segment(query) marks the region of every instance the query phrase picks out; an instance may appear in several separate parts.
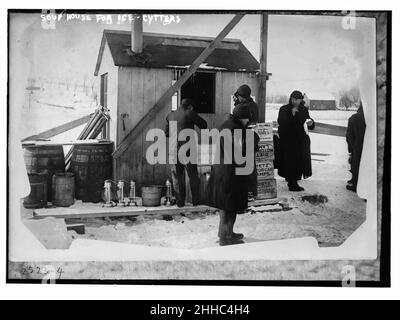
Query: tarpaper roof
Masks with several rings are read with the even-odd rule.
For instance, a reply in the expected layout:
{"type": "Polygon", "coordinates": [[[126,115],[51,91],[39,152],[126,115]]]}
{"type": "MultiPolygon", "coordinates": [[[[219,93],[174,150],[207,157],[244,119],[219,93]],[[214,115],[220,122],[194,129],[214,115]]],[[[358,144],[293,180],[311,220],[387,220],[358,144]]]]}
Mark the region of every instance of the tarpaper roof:
{"type": "MultiPolygon", "coordinates": [[[[131,31],[108,30],[104,30],[103,36],[94,75],[98,74],[105,45],[108,45],[115,65],[119,66],[157,68],[184,68],[189,67],[194,60],[198,57],[205,48],[213,39],[209,37],[202,37],[147,33],[143,33],[143,50],[141,54],[136,54],[131,51],[131,31]]],[[[258,71],[260,67],[258,62],[240,40],[234,39],[224,39],[219,46],[211,54],[200,67],[200,69],[213,70],[252,72],[258,71]]]]}

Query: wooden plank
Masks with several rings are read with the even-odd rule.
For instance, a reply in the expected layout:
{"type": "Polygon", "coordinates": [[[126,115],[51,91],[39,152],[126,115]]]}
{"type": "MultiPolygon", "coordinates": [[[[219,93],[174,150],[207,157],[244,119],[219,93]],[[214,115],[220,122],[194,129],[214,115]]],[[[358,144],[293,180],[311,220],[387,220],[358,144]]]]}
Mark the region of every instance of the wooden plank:
{"type": "Polygon", "coordinates": [[[209,124],[209,128],[218,128],[220,124],[218,120],[220,119],[221,115],[225,114],[224,113],[224,107],[225,107],[223,99],[223,84],[222,73],[223,72],[219,71],[216,73],[215,80],[215,114],[212,118],[211,124],[210,122],[209,124]]]}
{"type": "MultiPolygon", "coordinates": [[[[145,114],[156,102],[156,89],[157,83],[156,78],[163,75],[158,70],[154,69],[148,69],[143,71],[143,86],[142,93],[143,91],[142,103],[143,109],[142,114],[145,114]]],[[[140,143],[141,167],[142,181],[145,185],[149,185],[154,184],[154,165],[149,164],[146,158],[146,152],[147,148],[152,143],[146,141],[146,133],[151,129],[156,128],[156,120],[158,114],[149,123],[146,129],[139,135],[141,136],[140,143]]]]}
{"type": "Polygon", "coordinates": [[[244,14],[236,14],[232,20],[228,24],[212,42],[202,52],[195,60],[192,64],[186,71],[163,95],[146,115],[140,119],[139,123],[136,126],[128,135],[116,149],[113,155],[114,157],[118,157],[128,148],[130,143],[144,130],[147,125],[165,105],[172,97],[172,96],[190,77],[198,68],[204,61],[214,50],[217,44],[219,44],[221,40],[225,38],[228,33],[236,26],[239,21],[243,18],[244,14]]]}
{"type": "Polygon", "coordinates": [[[62,133],[68,131],[84,124],[88,122],[93,114],[90,114],[75,120],[66,123],[51,129],[42,132],[38,134],[27,137],[22,140],[23,141],[33,140],[38,139],[47,139],[53,137],[62,133]]]}
{"type": "MultiPolygon", "coordinates": [[[[346,133],[347,127],[340,126],[328,124],[325,123],[315,122],[315,126],[314,130],[311,130],[308,132],[313,133],[331,135],[335,136],[346,137],[346,133]]],[[[274,128],[278,128],[278,123],[274,120],[273,123],[274,128]]],[[[312,117],[312,112],[311,115],[312,117]]]]}
{"type": "Polygon", "coordinates": [[[105,47],[106,42],[105,35],[103,34],[101,42],[100,48],[97,59],[96,64],[94,75],[97,76],[98,76],[99,71],[105,47]]]}
{"type": "Polygon", "coordinates": [[[271,205],[276,204],[283,200],[283,198],[281,198],[277,197],[279,198],[265,199],[257,199],[253,201],[249,202],[248,206],[250,207],[252,206],[256,206],[271,205]]]}
{"type": "MultiPolygon", "coordinates": [[[[218,211],[219,209],[204,205],[198,206],[187,206],[180,208],[176,206],[140,207],[103,207],[100,205],[90,208],[61,208],[39,209],[34,209],[33,214],[33,218],[38,219],[52,217],[67,219],[96,218],[109,217],[135,216],[142,215],[174,215],[195,212],[201,212],[218,211]]],[[[273,199],[268,199],[256,200],[249,202],[249,207],[255,206],[272,205],[281,202],[284,198],[275,198],[273,199]]]]}
{"type": "Polygon", "coordinates": [[[66,141],[62,142],[44,141],[27,141],[22,143],[22,147],[29,146],[44,146],[65,145],[76,145],[97,144],[108,143],[111,141],[107,140],[90,139],[86,140],[82,140],[66,141]]]}
{"type": "MultiPolygon", "coordinates": [[[[165,69],[161,69],[157,75],[156,81],[155,94],[155,102],[159,99],[172,83],[173,75],[172,71],[165,69]]],[[[168,164],[156,164],[154,167],[154,183],[164,185],[169,175],[168,164]]],[[[172,108],[172,99],[167,103],[165,108],[162,109],[157,115],[155,122],[155,127],[164,130],[166,122],[166,118],[168,114],[172,108]]]]}
{"type": "Polygon", "coordinates": [[[117,117],[115,120],[117,124],[117,144],[119,144],[125,137],[129,131],[133,128],[135,119],[138,114],[132,114],[135,109],[136,103],[133,98],[133,92],[132,73],[138,69],[136,68],[132,68],[120,67],[118,74],[118,112],[117,117]],[[128,114],[130,116],[122,120],[120,117],[124,114],[128,114]],[[123,121],[125,124],[125,130],[123,130],[123,121]]]}
{"type": "Polygon", "coordinates": [[[41,209],[35,209],[33,213],[34,218],[38,219],[42,218],[53,217],[65,219],[90,218],[113,217],[148,215],[156,214],[157,215],[170,215],[183,214],[193,212],[198,212],[217,211],[218,209],[212,207],[201,205],[203,206],[188,206],[180,208],[176,206],[140,207],[102,207],[99,205],[98,207],[81,209],[73,208],[63,208],[41,209]]]}
{"type": "Polygon", "coordinates": [[[266,92],[266,82],[268,78],[267,71],[267,55],[268,33],[268,14],[266,13],[261,14],[260,31],[260,68],[259,81],[257,101],[258,106],[259,110],[259,122],[265,122],[265,114],[266,92]]]}
{"type": "Polygon", "coordinates": [[[347,127],[340,126],[323,123],[315,122],[315,126],[314,130],[311,130],[308,132],[313,133],[323,134],[337,136],[346,137],[346,135],[347,127]]]}

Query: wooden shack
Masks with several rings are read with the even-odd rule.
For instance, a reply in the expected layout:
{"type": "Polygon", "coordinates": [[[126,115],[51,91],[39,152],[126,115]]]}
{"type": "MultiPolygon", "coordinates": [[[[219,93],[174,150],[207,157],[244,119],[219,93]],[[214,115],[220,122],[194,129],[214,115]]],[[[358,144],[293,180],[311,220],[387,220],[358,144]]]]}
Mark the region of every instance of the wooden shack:
{"type": "MultiPolygon", "coordinates": [[[[116,148],[161,97],[211,42],[214,38],[163,34],[143,33],[143,50],[138,54],[131,50],[131,31],[104,30],[94,75],[100,77],[100,104],[110,109],[110,118],[106,131],[106,136],[113,141],[116,148]]],[[[252,88],[252,97],[257,97],[259,80],[256,74],[260,68],[259,63],[239,39],[224,39],[164,107],[152,118],[151,122],[119,156],[114,158],[114,179],[135,180],[139,186],[164,183],[169,174],[169,166],[160,164],[150,165],[146,160],[146,149],[152,143],[145,140],[147,130],[151,128],[164,129],[167,114],[178,106],[182,98],[193,98],[196,102],[197,110],[208,123],[209,128],[215,128],[221,125],[231,111],[233,94],[240,84],[247,84],[252,88]]]]}
{"type": "Polygon", "coordinates": [[[306,101],[308,98],[308,105],[311,111],[312,110],[335,110],[336,108],[336,100],[334,96],[332,94],[328,93],[309,93],[305,94],[305,96],[306,101]]]}

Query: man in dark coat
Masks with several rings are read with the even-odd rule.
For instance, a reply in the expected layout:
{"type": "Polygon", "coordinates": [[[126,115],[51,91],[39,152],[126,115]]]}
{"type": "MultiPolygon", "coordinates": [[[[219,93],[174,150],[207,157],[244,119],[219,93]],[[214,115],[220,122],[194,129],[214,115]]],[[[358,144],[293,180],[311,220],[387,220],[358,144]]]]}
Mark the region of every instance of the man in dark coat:
{"type": "MultiPolygon", "coordinates": [[[[248,85],[242,84],[237,90],[234,95],[235,101],[235,106],[241,105],[246,108],[250,111],[250,116],[249,125],[256,125],[259,121],[259,111],[258,106],[251,97],[251,89],[248,85]]],[[[255,162],[254,164],[254,169],[251,175],[249,175],[249,191],[252,196],[256,196],[257,192],[257,172],[255,162]]]]}
{"type": "MultiPolygon", "coordinates": [[[[192,163],[184,164],[180,162],[178,158],[174,158],[176,164],[171,164],[171,170],[174,193],[177,200],[177,205],[182,208],[185,204],[186,193],[185,180],[185,167],[188,174],[192,197],[192,202],[194,206],[200,204],[200,181],[197,168],[197,163],[192,163]]],[[[192,129],[196,126],[202,129],[207,129],[207,122],[194,111],[194,101],[191,99],[183,99],[180,107],[175,111],[169,113],[166,119],[167,121],[165,130],[166,136],[170,138],[170,143],[177,145],[177,151],[179,154],[179,148],[187,141],[177,141],[177,137],[170,137],[170,122],[175,121],[177,125],[177,130],[176,134],[179,135],[179,132],[185,129],[192,129]]],[[[195,156],[197,162],[197,153],[195,156]]]]}
{"type": "Polygon", "coordinates": [[[228,120],[223,123],[219,130],[229,129],[232,138],[227,141],[221,137],[219,147],[219,151],[216,152],[216,158],[213,164],[207,190],[209,203],[210,206],[220,209],[220,221],[218,235],[220,239],[220,245],[226,245],[242,243],[243,234],[233,232],[233,227],[236,220],[236,215],[245,211],[248,206],[248,175],[238,175],[235,169],[244,165],[236,163],[233,153],[235,149],[240,151],[244,156],[246,148],[246,129],[251,116],[250,111],[245,107],[238,105],[233,111],[228,120]],[[231,143],[232,156],[230,155],[231,163],[224,163],[226,149],[230,149],[225,147],[225,143],[231,143]],[[235,141],[233,135],[235,130],[242,130],[242,142],[235,141]]]}
{"type": "Polygon", "coordinates": [[[239,105],[239,104],[244,106],[249,109],[250,113],[250,116],[249,125],[254,125],[258,123],[259,117],[259,111],[258,106],[251,97],[251,89],[248,85],[244,84],[237,89],[237,90],[234,95],[235,102],[235,106],[239,105]]]}
{"type": "Polygon", "coordinates": [[[310,118],[308,110],[303,103],[303,94],[299,91],[295,91],[290,95],[289,104],[285,105],[280,108],[278,117],[279,153],[278,174],[286,179],[290,191],[301,191],[305,190],[297,184],[302,177],[306,178],[312,176],[311,166],[310,139],[308,135],[308,129],[313,130],[315,125],[314,121],[310,118]]]}
{"type": "Polygon", "coordinates": [[[346,139],[348,146],[348,151],[350,156],[349,161],[351,167],[352,179],[347,183],[349,184],[345,187],[349,190],[356,192],[358,180],[359,169],[361,158],[366,127],[362,104],[360,102],[360,106],[357,113],[351,116],[348,121],[348,125],[346,135],[346,139]]]}

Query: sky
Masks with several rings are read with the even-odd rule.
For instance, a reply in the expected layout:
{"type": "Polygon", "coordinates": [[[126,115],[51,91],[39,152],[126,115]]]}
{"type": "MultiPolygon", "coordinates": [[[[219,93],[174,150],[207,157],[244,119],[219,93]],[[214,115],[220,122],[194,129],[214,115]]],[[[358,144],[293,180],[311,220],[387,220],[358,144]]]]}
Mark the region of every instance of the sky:
{"type": "MultiPolygon", "coordinates": [[[[357,72],[358,58],[362,49],[362,30],[369,21],[357,21],[355,30],[344,29],[342,25],[343,17],[311,16],[299,16],[269,15],[267,69],[272,75],[267,84],[267,94],[287,94],[296,89],[308,93],[336,93],[341,90],[349,89],[357,84],[357,72]]],[[[95,14],[91,14],[92,21],[69,20],[64,18],[55,23],[56,29],[43,30],[40,14],[29,14],[16,14],[10,17],[10,41],[17,41],[20,45],[21,54],[31,62],[30,73],[37,77],[58,79],[69,78],[92,77],[95,66],[103,30],[108,29],[130,30],[130,23],[117,24],[117,15],[112,15],[113,23],[97,22],[95,14]]],[[[160,21],[144,21],[144,32],[150,32],[204,36],[216,36],[232,18],[232,14],[176,14],[174,22],[167,24],[160,21]]],[[[243,18],[227,37],[241,40],[257,60],[259,60],[260,15],[249,14],[243,18]]]]}

